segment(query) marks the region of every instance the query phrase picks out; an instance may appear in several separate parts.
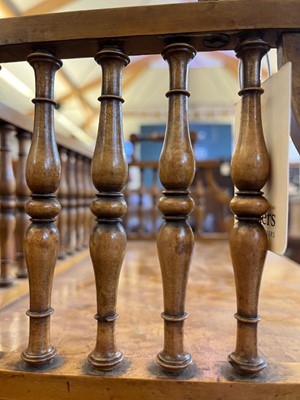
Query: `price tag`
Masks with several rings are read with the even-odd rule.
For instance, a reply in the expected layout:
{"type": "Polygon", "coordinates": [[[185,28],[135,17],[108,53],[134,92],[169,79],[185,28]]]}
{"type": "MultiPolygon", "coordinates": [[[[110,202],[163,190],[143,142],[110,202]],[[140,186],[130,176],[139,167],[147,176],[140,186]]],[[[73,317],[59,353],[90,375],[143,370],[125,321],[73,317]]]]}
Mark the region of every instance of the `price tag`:
{"type": "MultiPolygon", "coordinates": [[[[270,205],[269,209],[262,217],[261,221],[266,231],[269,245],[269,250],[278,254],[282,254],[286,251],[288,230],[288,191],[289,173],[288,154],[290,130],[291,108],[291,63],[287,63],[281,69],[262,84],[264,91],[261,97],[262,113],[262,120],[264,136],[270,159],[270,176],[268,181],[262,190],[270,205]]],[[[236,114],[235,137],[237,137],[239,131],[241,110],[241,100],[236,105],[236,114]]]]}

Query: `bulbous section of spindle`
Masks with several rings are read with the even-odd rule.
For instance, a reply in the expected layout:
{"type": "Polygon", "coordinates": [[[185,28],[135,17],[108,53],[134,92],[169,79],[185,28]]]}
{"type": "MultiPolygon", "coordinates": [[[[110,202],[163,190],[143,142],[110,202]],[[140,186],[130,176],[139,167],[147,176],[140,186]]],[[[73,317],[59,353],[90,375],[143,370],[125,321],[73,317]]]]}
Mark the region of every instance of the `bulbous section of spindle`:
{"type": "Polygon", "coordinates": [[[111,195],[108,196],[104,194],[98,194],[96,199],[91,203],[90,208],[93,214],[99,219],[117,220],[124,216],[127,210],[127,205],[122,195],[116,194],[115,196],[111,195]]]}
{"type": "Polygon", "coordinates": [[[59,214],[61,207],[60,203],[56,199],[53,194],[52,198],[48,197],[46,198],[37,196],[33,196],[32,200],[28,201],[25,208],[27,213],[34,219],[52,221],[54,221],[56,216],[59,214]]]}
{"type": "Polygon", "coordinates": [[[262,192],[257,192],[257,194],[250,192],[248,194],[244,192],[238,192],[236,196],[232,199],[230,203],[230,207],[233,213],[239,217],[247,216],[247,218],[253,217],[254,218],[260,219],[263,214],[265,214],[269,207],[269,202],[262,196],[262,192]]]}
{"type": "Polygon", "coordinates": [[[176,191],[173,195],[171,191],[168,191],[165,196],[161,197],[158,202],[158,207],[166,219],[168,217],[181,215],[184,219],[193,211],[194,205],[194,200],[189,196],[189,192],[185,192],[181,193],[176,191]]]}

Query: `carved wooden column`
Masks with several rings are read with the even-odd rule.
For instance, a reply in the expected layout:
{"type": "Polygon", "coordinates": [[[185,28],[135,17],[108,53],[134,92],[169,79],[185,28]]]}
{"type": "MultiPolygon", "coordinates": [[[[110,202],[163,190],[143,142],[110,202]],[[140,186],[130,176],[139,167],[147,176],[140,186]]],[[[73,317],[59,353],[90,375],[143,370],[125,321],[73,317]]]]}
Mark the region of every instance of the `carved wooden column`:
{"type": "Polygon", "coordinates": [[[83,159],[81,155],[77,154],[76,157],[75,169],[77,186],[77,197],[76,201],[77,201],[76,224],[76,250],[80,251],[83,247],[84,239],[84,223],[85,211],[84,207],[85,203],[84,195],[83,170],[83,159]]]}
{"type": "Polygon", "coordinates": [[[95,317],[98,322],[97,340],[95,349],[89,356],[89,360],[95,367],[105,370],[111,369],[122,360],[122,353],[117,349],[114,336],[116,313],[116,303],[118,282],[121,267],[125,253],[126,243],[126,233],[120,222],[122,217],[126,212],[126,204],[121,193],[127,181],[128,169],[124,148],[122,126],[122,104],[123,100],[121,96],[122,70],[129,62],[129,58],[117,48],[107,48],[97,53],[95,59],[102,68],[102,93],[99,99],[101,103],[101,108],[98,135],[92,163],[92,177],[94,185],[99,193],[91,205],[91,210],[98,220],[90,238],[90,250],[95,274],[97,294],[97,313],[95,317]]]}
{"type": "Polygon", "coordinates": [[[242,96],[241,121],[239,136],[232,161],[232,177],[237,190],[236,196],[230,201],[231,208],[237,220],[231,232],[230,243],[231,253],[235,277],[237,300],[237,312],[234,316],[237,320],[237,338],[235,351],[228,356],[228,360],[239,374],[256,374],[266,366],[265,360],[257,352],[257,325],[260,319],[257,311],[260,283],[268,244],[266,233],[260,222],[261,217],[267,210],[269,206],[268,202],[263,196],[261,190],[268,178],[269,172],[269,160],[262,129],[260,97],[263,91],[260,85],[260,74],[261,58],[269,51],[269,46],[260,39],[249,39],[241,43],[237,50],[237,57],[241,58],[243,74],[242,88],[239,94],[242,96]]]}
{"type": "Polygon", "coordinates": [[[58,227],[60,235],[60,243],[59,258],[63,259],[67,256],[68,223],[68,196],[67,173],[67,167],[68,159],[67,150],[63,147],[59,146],[59,151],[61,166],[61,178],[59,188],[57,194],[60,203],[62,207],[58,219],[58,227]]]}
{"type": "Polygon", "coordinates": [[[89,239],[91,231],[90,223],[92,212],[91,214],[90,207],[91,200],[90,197],[90,184],[89,186],[91,171],[90,165],[90,161],[88,158],[84,158],[83,161],[83,172],[84,194],[84,211],[85,209],[84,218],[84,246],[87,247],[89,242],[89,239]]]}
{"type": "Polygon", "coordinates": [[[75,252],[76,244],[76,228],[77,206],[77,202],[76,198],[77,190],[76,178],[75,169],[75,156],[74,152],[69,150],[68,152],[67,169],[68,201],[68,221],[67,244],[67,254],[71,255],[75,252]]]}
{"type": "Polygon", "coordinates": [[[31,217],[32,222],[26,233],[24,250],[29,274],[30,308],[26,313],[30,317],[29,346],[22,354],[22,358],[31,365],[39,365],[49,362],[57,352],[50,342],[50,317],[53,312],[51,305],[51,298],[53,275],[59,248],[59,233],[54,221],[60,210],[60,205],[54,194],[58,189],[61,173],[60,161],[54,135],[53,112],[55,103],[53,99],[54,93],[54,74],[62,65],[61,61],[48,52],[40,51],[29,55],[28,60],[35,72],[36,96],[33,100],[35,106],[34,125],[32,142],[27,161],[26,174],[27,183],[32,193],[32,199],[27,203],[26,210],[31,217]]]}
{"type": "Polygon", "coordinates": [[[152,194],[152,236],[156,238],[157,226],[158,213],[157,206],[157,201],[159,194],[160,191],[158,187],[158,169],[157,167],[153,167],[152,172],[152,190],[151,188],[152,194]]]}
{"type": "Polygon", "coordinates": [[[16,230],[15,234],[16,238],[16,257],[18,266],[17,275],[18,278],[26,278],[28,275],[24,252],[24,240],[25,232],[29,224],[29,217],[25,210],[25,206],[30,197],[30,191],[26,182],[25,172],[28,152],[31,140],[31,133],[23,130],[18,130],[17,135],[19,151],[18,154],[18,159],[16,175],[16,230]]]}
{"type": "Polygon", "coordinates": [[[12,245],[14,238],[15,224],[16,222],[14,212],[15,214],[15,194],[16,184],[12,164],[11,150],[9,146],[9,138],[11,134],[15,132],[15,127],[0,121],[0,171],[1,175],[0,184],[0,245],[1,243],[0,287],[9,286],[13,284],[13,278],[9,272],[9,264],[12,260],[12,255],[13,249],[12,245]]]}
{"type": "Polygon", "coordinates": [[[137,195],[138,193],[138,207],[137,211],[138,221],[138,228],[137,232],[140,239],[144,236],[144,232],[145,228],[144,227],[144,211],[145,213],[144,206],[144,201],[145,187],[144,183],[145,179],[145,168],[142,166],[140,166],[140,185],[137,195]]]}
{"type": "Polygon", "coordinates": [[[165,189],[157,205],[164,216],[165,221],[160,228],[157,239],[158,252],[162,274],[164,298],[164,311],[162,315],[164,322],[164,349],[157,355],[157,360],[160,365],[168,370],[175,371],[186,368],[191,362],[191,355],[184,350],[183,339],[183,326],[187,315],[184,309],[186,289],[189,268],[193,247],[193,233],[187,221],[188,216],[193,209],[194,202],[190,196],[189,187],[193,181],[195,169],[195,162],[189,133],[187,109],[189,93],[187,89],[187,81],[188,63],[195,56],[196,52],[192,46],[184,43],[167,45],[162,54],[164,59],[168,61],[170,70],[170,89],[166,95],[169,100],[169,107],[168,120],[163,147],[159,162],[160,180],[165,189]]]}

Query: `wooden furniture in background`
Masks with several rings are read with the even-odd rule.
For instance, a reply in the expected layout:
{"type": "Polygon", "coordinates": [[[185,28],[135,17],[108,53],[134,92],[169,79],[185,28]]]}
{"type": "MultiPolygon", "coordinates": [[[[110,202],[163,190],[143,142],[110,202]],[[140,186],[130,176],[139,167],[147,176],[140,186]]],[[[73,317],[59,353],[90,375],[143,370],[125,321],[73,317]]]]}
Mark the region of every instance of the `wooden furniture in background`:
{"type": "Polygon", "coordinates": [[[29,224],[29,217],[25,210],[25,206],[30,197],[30,191],[27,184],[25,174],[27,158],[31,139],[31,133],[27,131],[19,129],[17,132],[18,146],[18,157],[16,177],[16,224],[15,228],[16,248],[16,258],[18,266],[18,270],[16,274],[17,278],[27,278],[28,274],[24,253],[23,246],[25,232],[29,224]]]}
{"type": "Polygon", "coordinates": [[[68,230],[69,226],[68,225],[68,190],[69,188],[67,178],[68,153],[68,151],[63,146],[59,146],[59,152],[61,167],[61,178],[59,186],[57,193],[57,197],[61,205],[61,210],[57,219],[57,222],[60,235],[60,241],[59,258],[63,259],[67,256],[68,236],[69,238],[68,230]]]}
{"type": "Polygon", "coordinates": [[[13,282],[13,278],[9,270],[9,264],[12,260],[14,231],[16,222],[16,219],[14,213],[16,203],[15,202],[15,194],[16,184],[13,169],[11,153],[11,150],[9,146],[9,136],[15,133],[15,127],[6,123],[0,123],[0,169],[1,173],[0,186],[0,227],[1,247],[0,286],[10,286],[13,282]]]}

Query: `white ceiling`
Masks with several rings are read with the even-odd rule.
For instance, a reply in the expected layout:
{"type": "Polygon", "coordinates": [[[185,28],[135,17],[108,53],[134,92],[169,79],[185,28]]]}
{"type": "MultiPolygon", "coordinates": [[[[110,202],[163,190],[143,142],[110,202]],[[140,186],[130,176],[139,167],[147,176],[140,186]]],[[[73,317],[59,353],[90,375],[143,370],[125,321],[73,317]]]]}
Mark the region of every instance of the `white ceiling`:
{"type": "MultiPolygon", "coordinates": [[[[63,69],[56,75],[55,92],[55,98],[61,107],[56,113],[56,126],[58,131],[67,136],[71,135],[92,145],[96,136],[99,111],[99,104],[97,100],[101,91],[101,69],[93,59],[63,60],[63,69]],[[85,90],[86,85],[91,85],[85,90]]],[[[237,98],[238,87],[237,76],[237,64],[233,52],[217,52],[215,53],[199,53],[191,64],[189,76],[190,103],[190,120],[201,120],[219,122],[232,121],[234,104],[237,98]]],[[[137,63],[134,78],[130,78],[130,66],[124,69],[124,84],[123,97],[125,98],[123,119],[125,136],[138,132],[140,123],[160,123],[166,121],[167,101],[164,95],[168,87],[168,77],[167,64],[158,56],[132,57],[131,66],[137,63]],[[125,84],[127,77],[129,81],[125,84]]],[[[0,17],[8,17],[34,14],[38,13],[72,11],[91,9],[189,2],[182,0],[42,0],[0,0],[0,17]]],[[[26,62],[11,64],[3,64],[0,74],[0,83],[1,101],[23,113],[32,115],[33,106],[30,100],[34,93],[34,78],[32,68],[26,62]],[[9,74],[17,78],[18,82],[12,83],[9,74]]],[[[272,64],[276,63],[272,55],[272,64]]]]}

